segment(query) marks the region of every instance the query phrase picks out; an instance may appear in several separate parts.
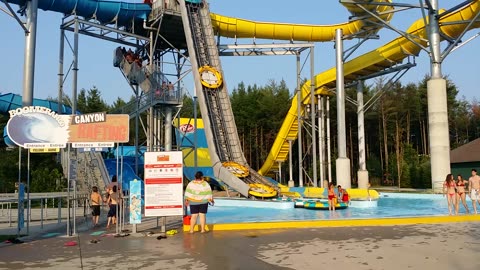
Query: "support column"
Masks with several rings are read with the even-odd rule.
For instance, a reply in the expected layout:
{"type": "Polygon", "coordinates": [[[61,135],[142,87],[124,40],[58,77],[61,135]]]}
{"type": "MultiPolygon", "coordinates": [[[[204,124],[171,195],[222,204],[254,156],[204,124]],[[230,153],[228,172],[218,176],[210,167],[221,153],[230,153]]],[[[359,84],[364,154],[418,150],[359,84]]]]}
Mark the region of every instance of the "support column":
{"type": "Polygon", "coordinates": [[[64,76],[63,72],[64,56],[64,48],[65,32],[62,28],[60,31],[60,38],[59,59],[59,63],[58,84],[58,106],[57,113],[60,114],[62,113],[63,95],[63,84],[64,76]]]}
{"type": "Polygon", "coordinates": [[[196,88],[193,100],[193,104],[194,108],[193,107],[194,117],[194,146],[193,144],[194,150],[194,164],[195,172],[199,171],[198,170],[198,151],[197,153],[198,147],[198,139],[197,130],[198,124],[197,117],[198,119],[197,112],[197,99],[196,88]]]}
{"type": "Polygon", "coordinates": [[[325,157],[324,138],[325,140],[324,133],[325,135],[324,126],[324,98],[320,95],[317,96],[318,108],[318,127],[319,133],[318,137],[319,141],[319,152],[320,174],[320,187],[324,188],[325,173],[325,169],[324,165],[325,157]]]}
{"type": "Polygon", "coordinates": [[[30,1],[26,1],[27,8],[26,9],[26,27],[28,32],[26,33],[25,46],[24,72],[23,87],[22,106],[31,106],[33,102],[34,82],[35,64],[36,42],[37,25],[38,5],[38,0],[32,0],[30,1]]]}
{"type": "Polygon", "coordinates": [[[357,88],[357,112],[358,134],[359,160],[359,169],[357,173],[358,179],[358,189],[368,189],[369,178],[368,171],[366,167],[366,155],[365,140],[364,117],[364,112],[363,89],[363,81],[358,81],[357,88]]]}
{"type": "Polygon", "coordinates": [[[316,109],[315,102],[315,83],[314,60],[314,47],[310,47],[310,69],[311,73],[310,92],[311,114],[311,133],[312,141],[312,159],[313,165],[312,163],[313,175],[313,182],[314,187],[318,187],[317,172],[317,147],[316,128],[315,107],[316,109]]]}
{"type": "Polygon", "coordinates": [[[168,105],[165,109],[165,138],[164,136],[165,142],[165,151],[172,151],[172,108],[169,106],[168,105]]]}
{"type": "Polygon", "coordinates": [[[72,100],[72,114],[76,114],[77,108],[77,98],[78,76],[78,50],[79,28],[78,19],[79,18],[75,17],[74,36],[73,60],[73,67],[72,69],[73,73],[72,100]]]}
{"type": "Polygon", "coordinates": [[[279,174],[279,181],[278,181],[281,185],[282,175],[282,166],[281,168],[282,164],[282,161],[276,161],[278,162],[279,174]]]}
{"type": "Polygon", "coordinates": [[[337,119],[338,153],[338,157],[336,161],[336,182],[344,188],[351,188],[351,182],[350,161],[346,153],[346,135],[345,112],[345,96],[344,81],[343,58],[343,33],[342,29],[336,29],[336,77],[337,99],[337,119]]]}
{"type": "Polygon", "coordinates": [[[430,155],[432,190],[440,192],[442,189],[442,184],[447,174],[451,173],[450,164],[450,151],[449,138],[448,115],[447,104],[446,81],[442,77],[441,63],[442,65],[440,42],[440,34],[438,18],[438,0],[431,0],[431,5],[432,9],[429,14],[429,29],[430,31],[429,40],[431,52],[431,78],[427,83],[427,96],[428,108],[430,155]]]}
{"type": "Polygon", "coordinates": [[[428,118],[429,122],[429,131],[430,153],[432,190],[439,192],[442,190],[442,184],[447,174],[451,173],[450,164],[450,151],[448,125],[447,99],[446,86],[446,80],[442,79],[435,79],[431,78],[427,83],[428,118]]]}
{"type": "Polygon", "coordinates": [[[298,151],[299,173],[299,179],[298,177],[300,187],[303,187],[303,164],[302,141],[302,126],[303,128],[302,120],[302,116],[301,111],[302,103],[301,76],[300,58],[300,54],[297,54],[296,60],[297,66],[297,112],[298,134],[297,138],[298,146],[298,151]]]}
{"type": "Polygon", "coordinates": [[[330,131],[330,97],[327,96],[326,109],[326,121],[327,119],[326,126],[326,132],[327,152],[327,163],[328,177],[328,181],[329,183],[332,182],[332,178],[331,161],[331,150],[330,131]]]}
{"type": "Polygon", "coordinates": [[[289,146],[289,176],[288,187],[294,187],[293,172],[293,161],[292,144],[292,140],[290,139],[288,140],[289,146]]]}

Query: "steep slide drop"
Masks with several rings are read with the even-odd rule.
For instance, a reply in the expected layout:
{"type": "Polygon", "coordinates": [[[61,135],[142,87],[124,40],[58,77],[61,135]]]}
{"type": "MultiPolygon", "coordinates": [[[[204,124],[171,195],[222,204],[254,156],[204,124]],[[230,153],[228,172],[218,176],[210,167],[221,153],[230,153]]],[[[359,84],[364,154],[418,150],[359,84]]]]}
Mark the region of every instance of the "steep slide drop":
{"type": "MultiPolygon", "coordinates": [[[[202,115],[208,115],[208,120],[204,118],[207,139],[209,143],[209,150],[214,169],[215,176],[245,196],[252,194],[252,190],[262,186],[270,187],[271,183],[254,170],[250,168],[243,154],[232,111],[226,84],[222,76],[222,71],[214,33],[212,29],[212,18],[216,29],[223,35],[229,32],[228,27],[231,23],[225,22],[224,17],[217,17],[209,13],[208,5],[201,3],[190,3],[193,1],[186,1],[187,16],[183,20],[184,25],[188,25],[191,31],[196,58],[199,68],[202,89],[199,101],[202,115]],[[226,27],[228,29],[223,32],[222,27],[226,27]],[[224,22],[219,24],[219,20],[224,22]]],[[[248,22],[248,27],[256,33],[262,28],[265,32],[269,32],[268,27],[280,29],[272,32],[291,38],[293,33],[297,33],[295,27],[299,28],[298,33],[307,40],[332,40],[333,29],[341,26],[331,26],[319,27],[279,24],[263,24],[264,27],[252,28],[256,23],[248,22]],[[322,29],[327,31],[317,31],[322,29]]],[[[345,24],[341,27],[354,26],[358,27],[353,31],[360,31],[362,22],[345,24]]],[[[243,27],[237,27],[232,31],[240,31],[243,27]]]]}
{"type": "MultiPolygon", "coordinates": [[[[414,55],[418,55],[421,49],[416,44],[404,37],[399,37],[378,48],[356,58],[344,63],[344,74],[346,83],[353,81],[360,77],[375,73],[400,63],[409,56],[414,55]]],[[[296,140],[298,133],[297,110],[297,97],[296,94],[293,98],[291,106],[276,138],[267,159],[259,171],[260,174],[267,175],[279,167],[276,161],[285,161],[288,157],[288,140],[296,140]]],[[[456,38],[466,29],[467,25],[464,21],[472,20],[480,11],[480,0],[475,0],[464,7],[452,13],[441,17],[440,24],[441,32],[446,36],[452,38],[456,38]]],[[[328,89],[332,89],[336,87],[336,68],[334,67],[324,72],[319,74],[315,78],[316,94],[323,94],[328,89]]],[[[425,46],[427,45],[426,40],[427,36],[424,19],[420,19],[414,22],[406,32],[412,35],[415,41],[425,46]]],[[[311,85],[311,81],[307,81],[301,88],[302,100],[309,100],[311,85]]],[[[474,28],[480,28],[480,21],[472,26],[474,28]]],[[[305,113],[302,109],[301,114],[305,113]]]]}

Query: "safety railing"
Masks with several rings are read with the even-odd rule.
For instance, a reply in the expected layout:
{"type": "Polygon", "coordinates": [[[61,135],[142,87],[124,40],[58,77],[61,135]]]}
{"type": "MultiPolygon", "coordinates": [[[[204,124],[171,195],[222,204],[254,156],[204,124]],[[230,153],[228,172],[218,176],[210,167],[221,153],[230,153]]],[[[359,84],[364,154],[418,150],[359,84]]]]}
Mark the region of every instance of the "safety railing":
{"type": "MultiPolygon", "coordinates": [[[[69,197],[68,193],[49,193],[33,194],[33,192],[28,200],[26,195],[23,206],[24,212],[23,216],[25,224],[24,227],[28,235],[30,226],[40,226],[40,229],[44,229],[44,225],[55,223],[59,224],[63,221],[69,219],[69,218],[73,220],[73,213],[76,213],[76,218],[85,217],[90,213],[89,196],[86,194],[77,195],[75,199],[71,194],[69,197]],[[74,204],[77,208],[73,211],[74,204]],[[70,211],[66,206],[70,206],[70,211]]],[[[18,194],[0,194],[0,229],[11,228],[18,222],[19,213],[18,210],[19,205],[18,200],[18,194]]]]}

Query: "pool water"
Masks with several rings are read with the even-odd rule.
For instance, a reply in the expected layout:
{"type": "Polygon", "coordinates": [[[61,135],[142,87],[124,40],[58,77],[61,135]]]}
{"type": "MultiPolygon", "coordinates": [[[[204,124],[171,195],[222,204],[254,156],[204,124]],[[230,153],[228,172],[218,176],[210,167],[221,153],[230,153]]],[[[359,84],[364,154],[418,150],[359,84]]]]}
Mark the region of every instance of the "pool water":
{"type": "MultiPolygon", "coordinates": [[[[215,206],[209,207],[207,217],[209,223],[213,224],[230,223],[253,222],[284,221],[307,220],[346,219],[360,219],[377,218],[400,217],[435,216],[448,215],[448,208],[446,198],[441,195],[429,194],[411,194],[381,193],[377,207],[362,208],[350,207],[346,209],[333,212],[322,210],[312,210],[300,208],[296,208],[280,209],[270,204],[262,208],[262,202],[258,202],[258,205],[254,207],[243,206],[239,201],[238,206],[231,206],[237,203],[235,200],[223,204],[221,200],[217,200],[215,206]]],[[[459,214],[467,213],[461,204],[459,214]]],[[[471,202],[467,197],[467,204],[470,210],[472,210],[471,202]]]]}

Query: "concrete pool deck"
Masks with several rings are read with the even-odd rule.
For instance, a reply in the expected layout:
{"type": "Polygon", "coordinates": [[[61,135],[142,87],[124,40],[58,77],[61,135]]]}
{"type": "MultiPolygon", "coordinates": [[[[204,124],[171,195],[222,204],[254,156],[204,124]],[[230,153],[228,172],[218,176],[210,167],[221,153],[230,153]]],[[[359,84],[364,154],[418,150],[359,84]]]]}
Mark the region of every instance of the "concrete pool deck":
{"type": "Polygon", "coordinates": [[[178,234],[158,241],[156,237],[140,236],[132,236],[116,238],[99,230],[84,230],[75,237],[68,238],[57,236],[31,239],[22,244],[0,245],[0,269],[188,269],[319,269],[324,268],[347,269],[433,269],[437,270],[450,269],[478,269],[480,265],[478,257],[480,250],[480,222],[465,222],[461,223],[428,224],[370,227],[313,228],[309,229],[276,229],[249,231],[216,231],[204,234],[178,234]],[[76,241],[77,246],[64,246],[69,241],[76,241]]]}

